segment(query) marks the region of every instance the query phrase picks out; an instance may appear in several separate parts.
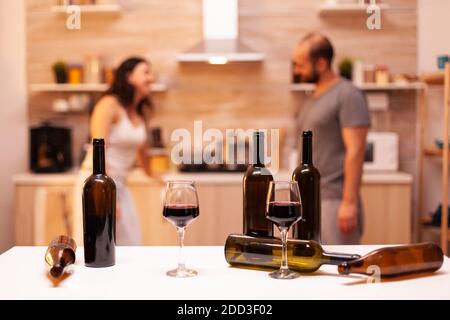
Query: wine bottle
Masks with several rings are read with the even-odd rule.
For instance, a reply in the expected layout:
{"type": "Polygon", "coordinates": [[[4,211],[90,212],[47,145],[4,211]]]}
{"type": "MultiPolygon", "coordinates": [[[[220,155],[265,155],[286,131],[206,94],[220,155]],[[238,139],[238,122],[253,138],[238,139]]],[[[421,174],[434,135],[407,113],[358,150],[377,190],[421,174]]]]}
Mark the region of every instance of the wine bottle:
{"type": "MultiPolygon", "coordinates": [[[[249,236],[232,234],[228,236],[225,246],[225,259],[232,266],[263,270],[268,269],[277,269],[281,266],[282,244],[280,239],[272,237],[253,237],[249,236]]],[[[316,241],[294,240],[288,239],[288,264],[290,269],[302,272],[313,272],[317,270],[324,264],[339,265],[346,261],[357,259],[362,256],[352,254],[332,253],[325,252],[321,246],[316,241]]]]}
{"type": "Polygon", "coordinates": [[[243,178],[243,224],[244,234],[252,236],[273,236],[273,225],[270,221],[266,219],[266,199],[270,181],[274,181],[271,172],[265,167],[264,160],[264,132],[260,131],[256,131],[253,135],[253,162],[248,168],[243,178]]]}
{"type": "Polygon", "coordinates": [[[292,178],[293,180],[298,182],[299,186],[302,203],[302,218],[297,224],[293,226],[293,238],[301,240],[313,240],[321,244],[321,207],[320,184],[320,172],[313,166],[312,155],[312,131],[304,131],[302,135],[302,163],[294,170],[292,178]]]}
{"type": "Polygon", "coordinates": [[[50,274],[55,278],[62,276],[68,266],[75,263],[76,257],[76,249],[77,247],[75,241],[71,238],[67,236],[61,235],[62,236],[55,237],[50,243],[45,254],[45,261],[49,269],[50,274]]]}
{"type": "Polygon", "coordinates": [[[116,220],[116,187],[114,182],[110,177],[106,175],[105,166],[105,148],[103,139],[93,139],[93,173],[85,182],[83,189],[83,211],[84,243],[85,265],[89,267],[107,267],[115,264],[116,220]]]}
{"type": "Polygon", "coordinates": [[[359,273],[357,274],[373,275],[377,274],[382,277],[396,276],[415,273],[426,272],[432,272],[437,270],[443,265],[443,253],[440,247],[433,243],[422,243],[412,245],[398,246],[381,248],[371,252],[356,260],[342,263],[338,268],[338,272],[342,274],[359,273]]]}

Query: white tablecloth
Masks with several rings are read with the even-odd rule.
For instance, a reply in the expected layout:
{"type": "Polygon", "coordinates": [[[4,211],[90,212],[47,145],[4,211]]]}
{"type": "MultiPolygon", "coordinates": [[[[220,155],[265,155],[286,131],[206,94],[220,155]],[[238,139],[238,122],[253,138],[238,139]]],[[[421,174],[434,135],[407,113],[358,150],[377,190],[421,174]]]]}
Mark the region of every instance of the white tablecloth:
{"type": "MultiPolygon", "coordinates": [[[[177,266],[178,247],[116,247],[116,266],[98,269],[84,267],[83,248],[77,249],[77,261],[73,268],[72,273],[56,286],[48,277],[44,257],[46,247],[14,247],[0,256],[0,299],[209,299],[379,299],[450,299],[450,260],[446,257],[443,267],[436,273],[423,277],[376,283],[367,283],[367,278],[359,275],[345,276],[338,275],[336,266],[324,266],[314,274],[306,274],[296,280],[276,280],[268,277],[267,272],[247,270],[229,267],[224,258],[223,247],[185,247],[186,267],[197,269],[199,276],[192,278],[180,279],[167,277],[164,272],[177,266]]],[[[378,246],[333,246],[324,248],[329,251],[365,254],[378,246]]]]}

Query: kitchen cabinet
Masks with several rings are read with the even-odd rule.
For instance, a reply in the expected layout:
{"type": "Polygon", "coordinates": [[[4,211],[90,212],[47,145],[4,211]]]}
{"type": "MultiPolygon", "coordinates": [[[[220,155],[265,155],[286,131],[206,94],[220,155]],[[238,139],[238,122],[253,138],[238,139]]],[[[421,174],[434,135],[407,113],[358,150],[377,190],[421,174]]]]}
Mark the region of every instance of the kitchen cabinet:
{"type": "Polygon", "coordinates": [[[16,210],[15,219],[15,233],[16,245],[24,246],[33,245],[48,245],[54,236],[61,234],[72,234],[72,216],[73,189],[73,185],[70,181],[69,183],[46,184],[24,185],[16,185],[15,192],[15,206],[16,210]]]}
{"type": "Polygon", "coordinates": [[[361,191],[361,195],[364,208],[364,215],[363,234],[361,240],[361,244],[400,244],[411,243],[412,226],[411,205],[411,182],[404,181],[393,184],[377,183],[363,185],[361,191]]]}
{"type": "MultiPolygon", "coordinates": [[[[196,181],[200,205],[200,216],[188,226],[185,241],[185,245],[223,245],[229,233],[242,233],[242,173],[213,173],[185,174],[176,173],[163,175],[162,180],[150,179],[138,170],[130,175],[127,182],[134,199],[140,221],[145,245],[177,245],[176,228],[162,217],[163,199],[166,180],[192,180],[196,181]]],[[[47,245],[54,236],[61,233],[71,234],[73,223],[73,197],[76,175],[70,173],[58,175],[44,175],[28,174],[16,176],[15,180],[16,192],[16,245],[47,245]]],[[[411,242],[411,190],[412,178],[409,174],[399,173],[390,174],[363,174],[362,199],[365,210],[363,244],[395,244],[411,242]]],[[[283,180],[290,179],[290,172],[280,172],[274,179],[283,180]]]]}

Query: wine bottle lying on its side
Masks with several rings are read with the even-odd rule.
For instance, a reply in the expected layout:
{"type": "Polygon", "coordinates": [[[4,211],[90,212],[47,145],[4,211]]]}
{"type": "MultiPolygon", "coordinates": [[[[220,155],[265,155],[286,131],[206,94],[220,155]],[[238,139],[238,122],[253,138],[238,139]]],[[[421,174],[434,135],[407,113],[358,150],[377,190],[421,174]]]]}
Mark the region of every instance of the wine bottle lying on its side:
{"type": "MultiPolygon", "coordinates": [[[[258,270],[277,269],[281,266],[282,245],[280,239],[271,237],[256,237],[232,234],[228,236],[225,246],[225,259],[231,266],[249,268],[258,270]]],[[[316,271],[324,264],[339,265],[347,261],[358,259],[362,256],[352,254],[334,253],[327,253],[316,241],[294,240],[288,240],[288,264],[290,269],[302,272],[308,273],[316,271]]]]}
{"type": "Polygon", "coordinates": [[[54,238],[50,243],[45,254],[45,261],[48,267],[50,273],[52,277],[57,278],[62,276],[68,266],[75,263],[76,257],[76,250],[77,246],[75,242],[70,236],[61,235],[54,238]]]}
{"type": "Polygon", "coordinates": [[[423,272],[433,272],[439,270],[443,263],[443,253],[441,248],[437,245],[433,243],[422,243],[411,245],[397,246],[381,248],[371,252],[357,260],[345,262],[338,266],[338,270],[340,274],[346,274],[355,273],[375,276],[377,274],[381,277],[390,277],[423,272]]]}

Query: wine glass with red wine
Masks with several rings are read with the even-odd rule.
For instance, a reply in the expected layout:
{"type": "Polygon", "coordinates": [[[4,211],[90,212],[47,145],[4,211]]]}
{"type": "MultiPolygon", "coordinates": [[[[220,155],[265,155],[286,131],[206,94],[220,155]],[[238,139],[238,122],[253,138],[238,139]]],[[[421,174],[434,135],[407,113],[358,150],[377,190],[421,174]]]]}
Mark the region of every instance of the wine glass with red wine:
{"type": "Polygon", "coordinates": [[[196,270],[186,269],[183,257],[183,251],[184,237],[187,226],[199,215],[199,205],[197,193],[194,181],[169,181],[167,184],[164,202],[163,216],[176,227],[179,240],[179,259],[178,268],[167,272],[168,276],[176,277],[180,278],[196,276],[197,274],[196,270]]]}
{"type": "Polygon", "coordinates": [[[299,277],[299,273],[289,270],[287,259],[287,235],[290,227],[300,220],[302,215],[300,193],[298,183],[295,181],[270,181],[267,197],[266,218],[273,222],[279,228],[282,238],[282,260],[280,269],[269,274],[270,277],[277,279],[294,279],[299,277]]]}

